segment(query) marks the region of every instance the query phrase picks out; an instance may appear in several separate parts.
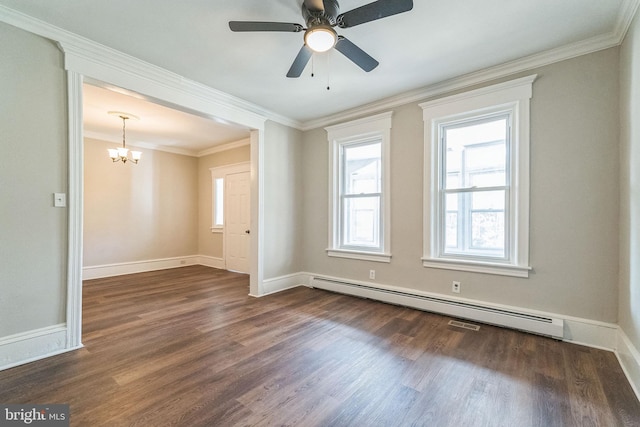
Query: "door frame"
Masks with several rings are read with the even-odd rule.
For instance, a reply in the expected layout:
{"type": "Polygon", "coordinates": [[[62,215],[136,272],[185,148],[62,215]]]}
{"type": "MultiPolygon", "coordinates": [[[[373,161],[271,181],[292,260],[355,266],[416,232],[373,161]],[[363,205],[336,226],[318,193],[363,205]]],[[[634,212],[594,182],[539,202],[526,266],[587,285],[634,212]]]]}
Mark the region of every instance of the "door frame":
{"type": "MultiPolygon", "coordinates": [[[[221,226],[216,226],[214,217],[215,213],[216,194],[214,180],[220,178],[224,178],[225,186],[225,190],[223,194],[223,200],[224,218],[228,218],[227,211],[229,204],[227,199],[228,195],[226,188],[227,176],[229,175],[241,173],[251,173],[251,162],[241,162],[237,163],[209,168],[211,174],[212,192],[211,194],[212,198],[211,233],[220,233],[223,235],[222,252],[222,256],[224,268],[227,269],[227,253],[226,248],[227,244],[226,239],[227,237],[225,225],[221,226]]],[[[250,247],[249,250],[249,259],[250,267],[252,262],[251,258],[252,252],[250,247]]],[[[250,213],[251,209],[251,199],[250,202],[250,213]]]]}
{"type": "Polygon", "coordinates": [[[82,275],[83,227],[83,170],[84,166],[83,151],[83,82],[113,90],[117,88],[134,93],[150,101],[178,110],[197,114],[208,118],[224,120],[246,126],[250,131],[250,183],[251,223],[250,250],[250,296],[264,295],[263,285],[264,209],[263,195],[264,179],[264,138],[266,118],[249,110],[235,98],[124,54],[89,41],[65,38],[66,34],[59,38],[46,35],[57,41],[64,54],[67,75],[69,174],[68,193],[68,253],[67,276],[66,349],[82,348],[82,275]]]}

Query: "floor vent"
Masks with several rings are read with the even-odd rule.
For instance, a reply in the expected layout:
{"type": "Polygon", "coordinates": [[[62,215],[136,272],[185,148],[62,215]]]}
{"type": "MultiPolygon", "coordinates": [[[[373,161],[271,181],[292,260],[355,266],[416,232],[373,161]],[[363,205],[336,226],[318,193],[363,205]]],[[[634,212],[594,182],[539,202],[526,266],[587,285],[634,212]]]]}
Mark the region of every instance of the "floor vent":
{"type": "Polygon", "coordinates": [[[480,327],[480,326],[472,324],[454,320],[449,320],[448,325],[456,327],[474,331],[479,331],[480,327]]]}

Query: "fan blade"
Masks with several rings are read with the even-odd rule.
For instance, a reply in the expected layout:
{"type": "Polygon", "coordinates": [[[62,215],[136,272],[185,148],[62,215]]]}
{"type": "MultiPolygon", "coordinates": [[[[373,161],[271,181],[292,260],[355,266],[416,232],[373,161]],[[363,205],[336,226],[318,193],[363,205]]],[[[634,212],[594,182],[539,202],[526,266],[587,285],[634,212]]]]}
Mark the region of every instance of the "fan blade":
{"type": "Polygon", "coordinates": [[[379,65],[378,61],[377,61],[361,49],[343,36],[339,36],[335,48],[353,62],[368,73],[379,65]]]}
{"type": "Polygon", "coordinates": [[[413,8],[413,0],[379,0],[344,13],[338,16],[337,21],[340,28],[347,28],[351,27],[397,14],[409,11],[413,8]]]}
{"type": "Polygon", "coordinates": [[[304,4],[307,9],[311,12],[323,12],[324,10],[324,4],[323,0],[304,0],[304,4]]]}
{"type": "Polygon", "coordinates": [[[280,32],[299,32],[304,30],[303,26],[299,24],[291,23],[268,22],[246,21],[229,21],[229,27],[232,31],[237,32],[265,31],[280,32]]]}
{"type": "Polygon", "coordinates": [[[299,77],[302,73],[312,55],[313,51],[305,44],[302,47],[297,55],[286,76],[291,78],[295,78],[299,77]]]}

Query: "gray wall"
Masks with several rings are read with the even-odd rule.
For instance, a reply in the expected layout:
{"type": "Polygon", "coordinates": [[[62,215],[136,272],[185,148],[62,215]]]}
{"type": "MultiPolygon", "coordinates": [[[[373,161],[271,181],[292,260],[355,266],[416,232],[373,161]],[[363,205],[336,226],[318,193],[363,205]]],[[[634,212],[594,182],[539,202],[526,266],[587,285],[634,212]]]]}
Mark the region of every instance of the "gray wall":
{"type": "Polygon", "coordinates": [[[462,281],[462,297],[609,322],[617,322],[618,242],[618,48],[612,48],[527,72],[512,78],[535,73],[539,76],[534,84],[531,108],[531,222],[530,259],[534,270],[528,279],[424,268],[421,264],[422,246],[422,196],[423,130],[422,111],[416,103],[394,108],[391,148],[391,199],[392,207],[391,244],[392,260],[390,264],[331,258],[324,253],[328,243],[328,144],[325,131],[321,128],[304,133],[303,169],[304,177],[304,269],[309,272],[367,281],[369,269],[376,269],[376,282],[423,291],[450,294],[451,280],[462,281]]]}
{"type": "Polygon", "coordinates": [[[302,271],[303,267],[302,260],[303,243],[302,238],[302,182],[303,176],[301,132],[268,120],[265,127],[264,159],[264,278],[268,279],[302,271]]]}
{"type": "Polygon", "coordinates": [[[63,68],[63,55],[52,42],[0,22],[0,144],[3,154],[0,158],[0,337],[62,323],[65,319],[67,245],[67,208],[53,208],[53,192],[67,192],[67,132],[66,77],[63,68]]]}
{"type": "MultiPolygon", "coordinates": [[[[622,329],[629,338],[636,349],[640,349],[640,19],[637,13],[635,19],[621,49],[621,138],[620,173],[621,188],[620,195],[620,272],[619,307],[619,322],[622,329]]],[[[633,362],[626,365],[633,366],[633,362]]],[[[640,376],[640,371],[635,374],[640,376]]]]}

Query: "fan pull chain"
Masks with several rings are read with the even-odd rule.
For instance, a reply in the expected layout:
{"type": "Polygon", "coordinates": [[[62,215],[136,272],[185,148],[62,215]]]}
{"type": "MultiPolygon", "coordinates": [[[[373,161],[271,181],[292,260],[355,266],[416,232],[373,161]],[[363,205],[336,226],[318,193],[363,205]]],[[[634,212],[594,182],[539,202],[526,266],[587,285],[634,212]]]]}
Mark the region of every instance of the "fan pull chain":
{"type": "Polygon", "coordinates": [[[311,60],[311,77],[314,77],[315,73],[314,72],[314,59],[315,55],[312,55],[311,60]]]}
{"type": "Polygon", "coordinates": [[[330,89],[330,62],[329,60],[330,56],[330,52],[328,52],[327,55],[327,86],[326,88],[328,92],[330,89]]]}

